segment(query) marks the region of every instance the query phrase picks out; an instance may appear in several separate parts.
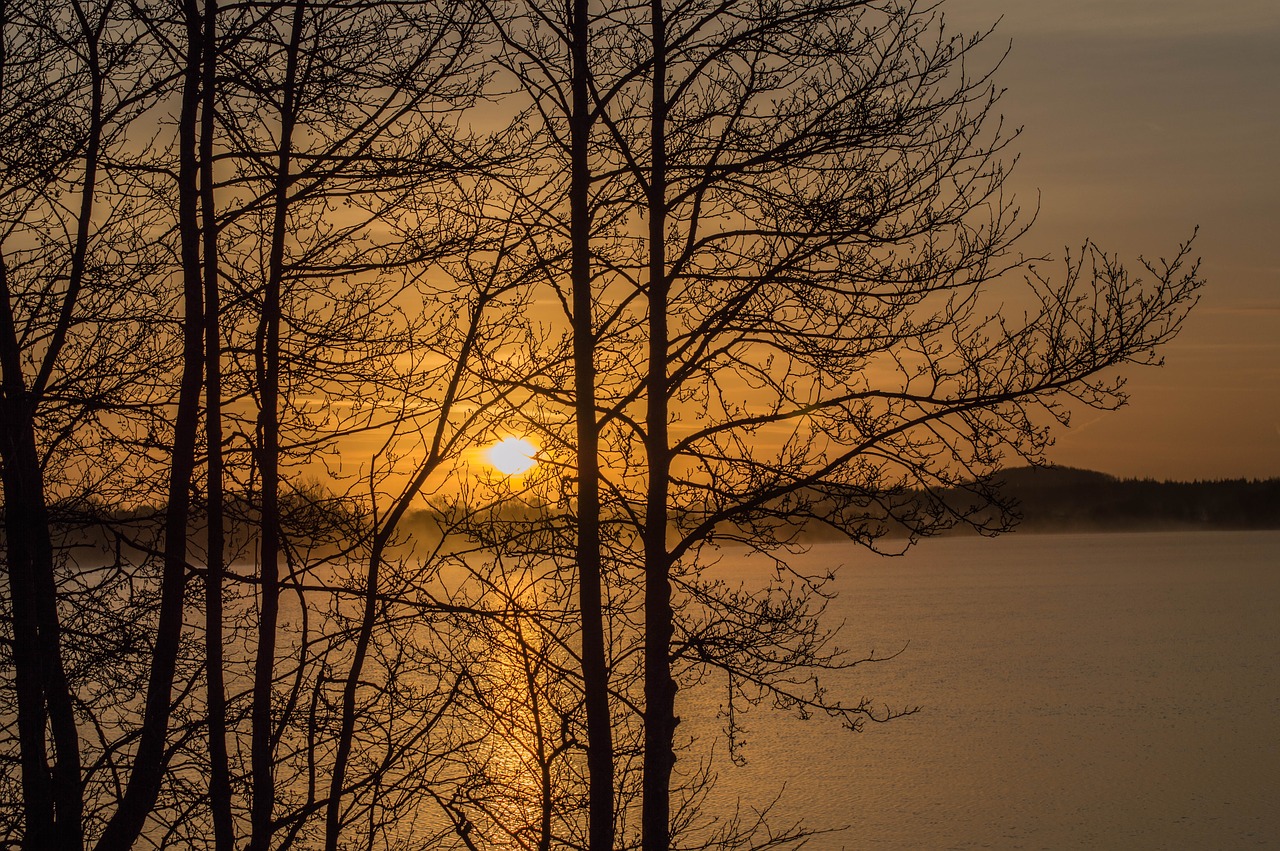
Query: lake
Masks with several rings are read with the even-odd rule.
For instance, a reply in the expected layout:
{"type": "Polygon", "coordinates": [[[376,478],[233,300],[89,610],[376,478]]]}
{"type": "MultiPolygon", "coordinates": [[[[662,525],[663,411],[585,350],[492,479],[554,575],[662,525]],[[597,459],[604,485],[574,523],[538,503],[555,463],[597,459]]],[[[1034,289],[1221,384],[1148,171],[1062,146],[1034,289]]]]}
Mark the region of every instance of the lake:
{"type": "MultiPolygon", "coordinates": [[[[840,676],[841,693],[897,707],[919,704],[921,712],[855,734],[824,718],[802,721],[759,709],[749,716],[748,766],[722,766],[717,797],[740,795],[745,803],[765,803],[782,791],[774,815],[780,823],[800,818],[813,827],[848,827],[813,839],[808,849],[1135,849],[1280,847],[1280,585],[1280,532],[1181,532],[1177,533],[1010,535],[993,540],[961,536],[924,542],[901,558],[879,558],[842,544],[819,544],[798,560],[807,566],[841,565],[831,616],[846,623],[840,644],[856,651],[906,649],[897,659],[840,676]]],[[[704,687],[681,701],[682,733],[706,732],[719,706],[714,688],[704,687]]]]}

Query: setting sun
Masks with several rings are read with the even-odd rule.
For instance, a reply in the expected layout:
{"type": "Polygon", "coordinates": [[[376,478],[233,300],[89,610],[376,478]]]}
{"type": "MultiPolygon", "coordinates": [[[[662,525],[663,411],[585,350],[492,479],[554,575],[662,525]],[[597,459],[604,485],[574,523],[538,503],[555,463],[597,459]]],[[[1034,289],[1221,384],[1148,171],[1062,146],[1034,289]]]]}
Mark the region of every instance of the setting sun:
{"type": "Polygon", "coordinates": [[[535,465],[537,448],[526,439],[512,436],[505,438],[489,447],[486,454],[488,463],[504,474],[513,476],[525,473],[535,465]]]}

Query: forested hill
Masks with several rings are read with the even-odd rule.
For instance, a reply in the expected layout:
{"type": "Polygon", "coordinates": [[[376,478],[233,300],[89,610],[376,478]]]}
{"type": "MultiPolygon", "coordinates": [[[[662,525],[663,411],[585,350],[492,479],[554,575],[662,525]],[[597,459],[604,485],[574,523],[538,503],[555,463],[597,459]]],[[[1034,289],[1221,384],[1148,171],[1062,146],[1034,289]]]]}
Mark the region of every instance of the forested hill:
{"type": "Polygon", "coordinates": [[[1005,493],[1016,500],[1023,518],[1018,528],[1029,531],[1076,530],[1129,530],[1174,528],[1197,529],[1280,529],[1280,479],[1165,482],[1146,480],[1121,480],[1103,473],[1064,467],[1048,468],[1021,467],[1001,473],[1005,493]]]}

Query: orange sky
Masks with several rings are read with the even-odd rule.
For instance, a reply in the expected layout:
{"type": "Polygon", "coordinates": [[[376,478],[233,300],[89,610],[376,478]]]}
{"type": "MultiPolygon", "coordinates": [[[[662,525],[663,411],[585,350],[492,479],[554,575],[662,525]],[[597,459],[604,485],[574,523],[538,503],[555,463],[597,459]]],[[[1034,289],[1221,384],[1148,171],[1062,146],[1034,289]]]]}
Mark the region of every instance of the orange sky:
{"type": "Polygon", "coordinates": [[[1280,477],[1280,152],[1280,3],[1271,0],[1078,0],[1072,4],[1020,0],[949,0],[943,5],[950,26],[969,30],[1004,16],[994,41],[1013,48],[997,82],[1008,89],[1002,108],[1007,120],[1025,127],[1012,185],[1025,205],[1033,206],[1039,190],[1041,213],[1022,250],[1057,254],[1089,237],[1125,258],[1166,255],[1199,224],[1197,249],[1208,286],[1181,336],[1165,351],[1166,367],[1130,374],[1131,406],[1115,414],[1078,416],[1075,428],[1061,435],[1051,457],[1058,463],[1095,468],[1123,476],[1181,478],[1280,477]]]}

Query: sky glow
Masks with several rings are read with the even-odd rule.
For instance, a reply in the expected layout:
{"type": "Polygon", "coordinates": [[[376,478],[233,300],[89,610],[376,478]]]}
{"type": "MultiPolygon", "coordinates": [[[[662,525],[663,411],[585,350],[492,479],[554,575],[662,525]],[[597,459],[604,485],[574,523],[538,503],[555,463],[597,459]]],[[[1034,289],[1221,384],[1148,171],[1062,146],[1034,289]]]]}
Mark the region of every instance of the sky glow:
{"type": "Polygon", "coordinates": [[[999,108],[1008,124],[1024,128],[1014,147],[1021,156],[1008,185],[1028,212],[1039,208],[1036,224],[1019,247],[1026,255],[1061,255],[1090,238],[1134,268],[1138,256],[1167,257],[1200,226],[1195,248],[1207,286],[1178,339],[1163,350],[1164,368],[1128,370],[1130,405],[1117,413],[1080,412],[1049,454],[1055,462],[1127,476],[1167,479],[1280,477],[1280,272],[1280,160],[1273,151],[1280,130],[1280,5],[1270,0],[1229,0],[1213,5],[1194,0],[1129,0],[1059,4],[997,0],[952,0],[943,6],[949,27],[968,33],[1001,21],[988,46],[992,61],[1011,48],[994,82],[1007,89],[999,108]]]}

